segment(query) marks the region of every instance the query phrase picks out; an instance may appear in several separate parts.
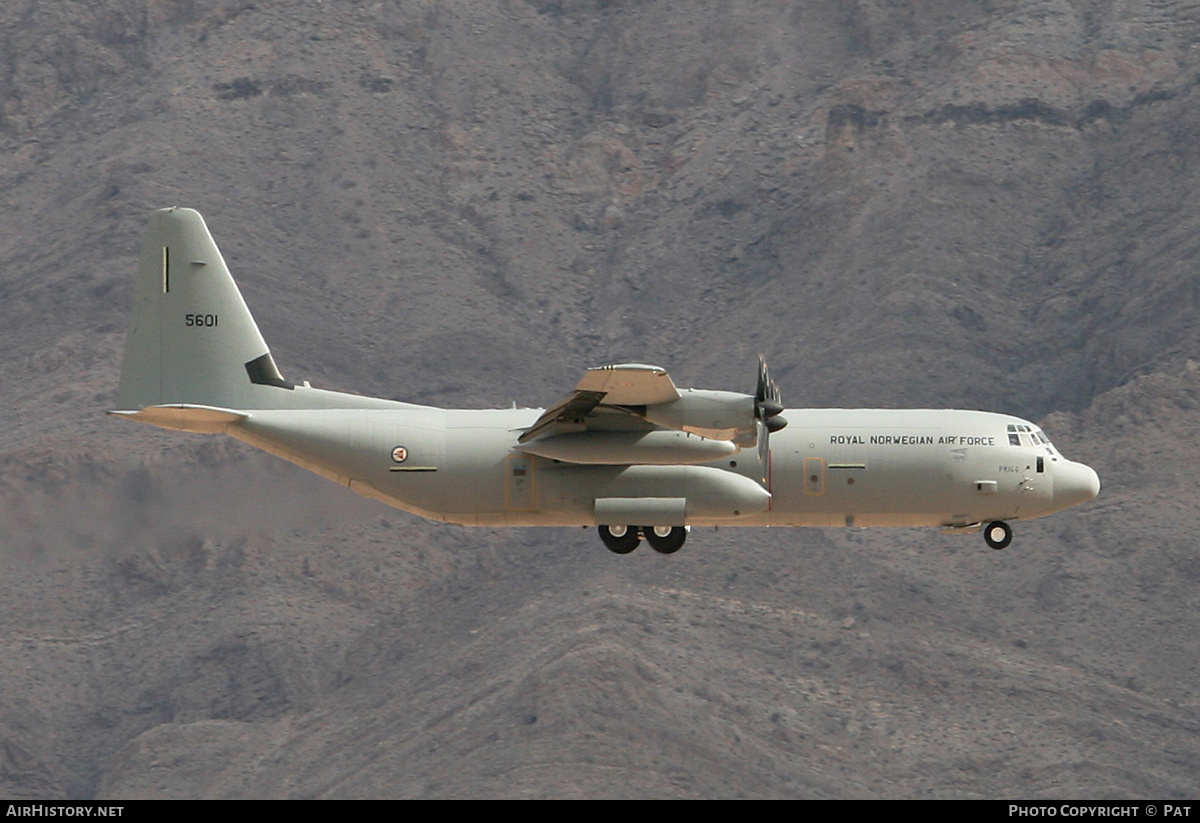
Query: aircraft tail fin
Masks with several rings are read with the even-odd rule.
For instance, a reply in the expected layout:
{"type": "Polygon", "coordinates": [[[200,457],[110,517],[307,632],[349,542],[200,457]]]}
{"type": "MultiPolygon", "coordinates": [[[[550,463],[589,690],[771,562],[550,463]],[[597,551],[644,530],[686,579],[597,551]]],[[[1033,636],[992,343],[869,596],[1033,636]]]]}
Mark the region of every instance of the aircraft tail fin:
{"type": "Polygon", "coordinates": [[[201,215],[192,209],[174,208],[156,211],[151,217],[142,247],[134,295],[134,306],[117,397],[117,409],[135,411],[144,407],[174,404],[195,404],[226,409],[260,409],[280,406],[280,392],[291,392],[292,384],[283,379],[201,215]]]}

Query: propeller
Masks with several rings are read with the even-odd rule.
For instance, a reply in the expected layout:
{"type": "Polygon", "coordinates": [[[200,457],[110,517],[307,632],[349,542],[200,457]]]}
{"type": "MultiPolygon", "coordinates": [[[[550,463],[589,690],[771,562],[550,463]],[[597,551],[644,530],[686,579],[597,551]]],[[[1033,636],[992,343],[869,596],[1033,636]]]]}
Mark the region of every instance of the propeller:
{"type": "Polygon", "coordinates": [[[771,379],[765,357],[760,354],[758,377],[755,399],[755,413],[757,433],[759,463],[762,467],[764,485],[768,482],[769,447],[768,442],[769,434],[780,430],[787,425],[786,419],[780,416],[785,407],[782,403],[779,388],[776,382],[771,379]]]}
{"type": "Polygon", "coordinates": [[[768,367],[764,356],[760,354],[757,388],[755,398],[755,417],[764,424],[768,432],[772,433],[780,430],[787,425],[787,420],[779,416],[785,407],[782,403],[778,384],[770,378],[768,367]]]}

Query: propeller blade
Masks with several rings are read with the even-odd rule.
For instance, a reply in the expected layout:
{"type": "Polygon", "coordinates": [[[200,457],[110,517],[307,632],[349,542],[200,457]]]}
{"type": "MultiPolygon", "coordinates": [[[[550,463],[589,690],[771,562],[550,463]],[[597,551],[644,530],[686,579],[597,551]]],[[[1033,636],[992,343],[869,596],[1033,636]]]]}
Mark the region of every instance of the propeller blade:
{"type": "Polygon", "coordinates": [[[757,437],[757,452],[758,462],[763,474],[761,479],[764,485],[768,483],[769,463],[769,431],[763,421],[756,421],[757,437]]]}
{"type": "Polygon", "coordinates": [[[785,408],[782,402],[781,395],[778,385],[770,376],[768,367],[764,356],[760,354],[758,376],[755,398],[755,416],[765,424],[768,432],[778,431],[787,425],[787,421],[783,418],[778,416],[785,408]]]}

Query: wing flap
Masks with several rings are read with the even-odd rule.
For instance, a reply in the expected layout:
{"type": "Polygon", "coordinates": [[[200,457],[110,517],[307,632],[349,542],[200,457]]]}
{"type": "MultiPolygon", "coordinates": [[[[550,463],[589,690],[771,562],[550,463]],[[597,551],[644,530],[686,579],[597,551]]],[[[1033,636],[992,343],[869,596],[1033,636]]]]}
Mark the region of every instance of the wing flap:
{"type": "Polygon", "coordinates": [[[570,428],[581,430],[584,426],[583,421],[600,402],[604,395],[602,392],[577,389],[559,400],[547,409],[530,428],[518,438],[518,443],[525,443],[553,429],[559,431],[570,428]]]}

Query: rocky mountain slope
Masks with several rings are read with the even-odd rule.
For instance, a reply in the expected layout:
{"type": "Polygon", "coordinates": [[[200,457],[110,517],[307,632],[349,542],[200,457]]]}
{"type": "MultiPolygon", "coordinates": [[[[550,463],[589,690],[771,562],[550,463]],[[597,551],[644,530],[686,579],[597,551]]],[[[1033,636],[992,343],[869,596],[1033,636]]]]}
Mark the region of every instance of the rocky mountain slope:
{"type": "Polygon", "coordinates": [[[278,0],[14,1],[0,10],[0,415],[0,792],[8,797],[584,796],[1025,797],[1194,797],[1200,764],[1198,485],[1197,158],[1200,4],[1168,0],[693,2],[282,2],[278,0]],[[103,417],[114,398],[139,237],[151,209],[187,204],[204,212],[285,375],[317,385],[446,406],[543,405],[561,395],[587,365],[628,360],[666,365],[680,385],[749,390],[758,351],[768,355],[789,405],[965,406],[1039,419],[1062,450],[1099,470],[1105,489],[1093,505],[1019,528],[1008,552],[927,531],[726,530],[695,533],[680,555],[613,557],[581,530],[474,530],[430,524],[371,503],[230,441],[160,432],[103,417]]]}

